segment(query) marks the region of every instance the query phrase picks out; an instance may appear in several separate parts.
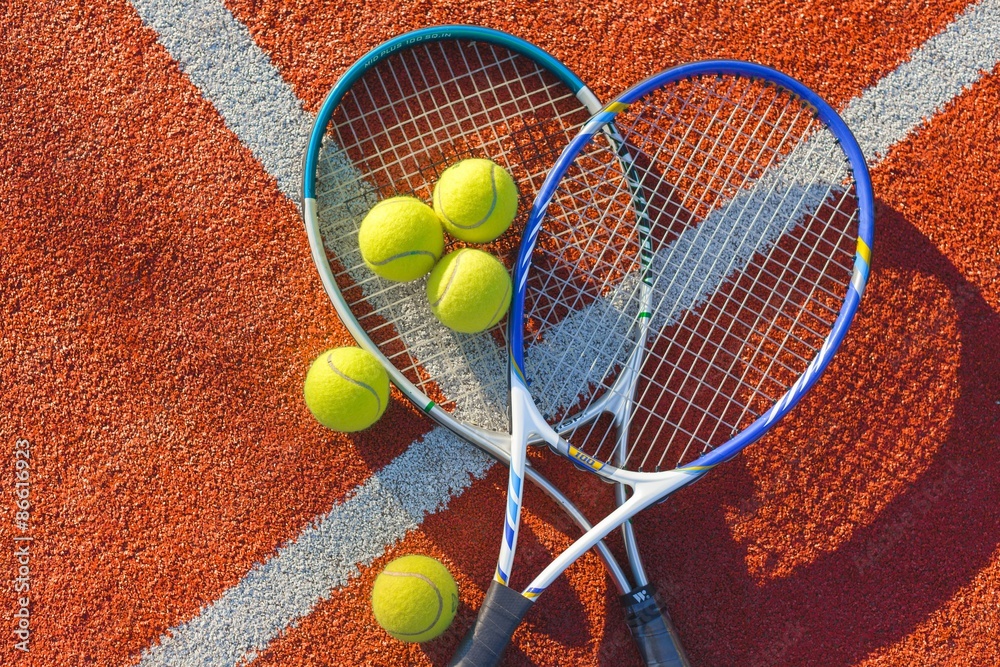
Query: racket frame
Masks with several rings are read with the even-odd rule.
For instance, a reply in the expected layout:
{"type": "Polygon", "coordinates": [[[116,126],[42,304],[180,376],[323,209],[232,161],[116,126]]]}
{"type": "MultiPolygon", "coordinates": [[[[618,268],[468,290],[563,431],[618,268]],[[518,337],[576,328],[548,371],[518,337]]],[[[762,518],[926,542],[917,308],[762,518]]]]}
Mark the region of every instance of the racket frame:
{"type": "Polygon", "coordinates": [[[542,438],[554,451],[607,481],[632,487],[633,495],[593,527],[591,531],[558,556],[521,593],[530,600],[536,599],[570,564],[613,529],[652,504],[700,478],[713,467],[729,459],[762,436],[798,403],[826,368],[841,343],[853,319],[868,280],[874,225],[874,201],[870,177],[862,150],[845,122],[827,102],[799,81],[776,70],[758,64],[728,60],[713,60],[687,64],[664,71],[632,86],[590,119],[564,150],[538,192],[523,235],[514,272],[514,297],[508,322],[509,366],[513,439],[505,530],[494,581],[507,586],[513,564],[521,505],[520,490],[527,443],[534,437],[542,438]],[[672,470],[657,472],[634,472],[600,462],[574,447],[547,423],[532,399],[524,373],[525,296],[532,255],[549,205],[562,178],[584,147],[624,109],[653,90],[693,77],[714,75],[740,77],[775,83],[804,101],[839,142],[850,164],[858,202],[858,240],[851,280],[835,321],[822,346],[786,393],[736,436],[692,462],[672,470]]]}
{"type": "MultiPolygon", "coordinates": [[[[398,36],[378,46],[351,66],[336,83],[325,99],[314,122],[303,163],[303,216],[313,258],[324,288],[342,322],[359,346],[371,353],[382,363],[394,384],[408,399],[436,422],[465,440],[476,444],[492,457],[509,465],[510,457],[510,435],[483,428],[458,420],[428,397],[399,370],[368,337],[339,288],[328,259],[319,226],[315,184],[319,158],[327,127],[335,111],[353,85],[378,63],[403,49],[422,44],[450,40],[484,41],[502,46],[531,59],[559,78],[588,110],[603,107],[596,97],[574,73],[540,48],[504,32],[472,26],[449,25],[422,29],[398,36]]],[[[581,528],[590,525],[584,516],[554,485],[532,469],[531,477],[543,491],[564,508],[581,528]]],[[[621,593],[627,591],[627,578],[605,545],[601,544],[598,549],[621,593]]]]}
{"type": "MultiPolygon", "coordinates": [[[[340,319],[359,346],[371,353],[382,363],[391,380],[407,399],[437,423],[509,467],[511,463],[511,435],[490,430],[458,420],[428,397],[407,378],[371,340],[357,319],[339,288],[329,261],[318,222],[318,205],[316,197],[316,177],[324,137],[332,116],[354,84],[378,63],[403,49],[422,44],[451,40],[481,41],[501,46],[530,59],[558,78],[577,98],[588,111],[595,112],[603,108],[595,94],[569,69],[542,49],[504,32],[467,25],[447,25],[418,30],[398,36],[378,46],[356,62],[338,80],[325,99],[316,116],[303,159],[302,212],[313,259],[324,288],[340,319]]],[[[638,605],[646,606],[643,596],[654,594],[633,536],[629,532],[626,536],[626,552],[633,574],[634,587],[607,546],[600,539],[593,544],[620,595],[627,614],[638,605]]],[[[688,663],[668,616],[658,608],[654,619],[629,624],[641,652],[649,664],[658,664],[646,656],[671,656],[675,663],[686,667],[688,663]]],[[[520,477],[528,479],[560,506],[586,535],[592,527],[587,518],[559,489],[526,462],[522,467],[520,477]]],[[[624,498],[624,488],[617,492],[624,498]]]]}

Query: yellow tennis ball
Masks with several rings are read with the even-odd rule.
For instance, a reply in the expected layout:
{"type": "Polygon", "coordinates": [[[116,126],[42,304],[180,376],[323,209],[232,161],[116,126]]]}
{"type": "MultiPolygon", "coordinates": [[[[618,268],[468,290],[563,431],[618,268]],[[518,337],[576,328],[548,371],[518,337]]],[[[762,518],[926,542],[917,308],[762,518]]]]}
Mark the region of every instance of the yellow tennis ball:
{"type": "Polygon", "coordinates": [[[479,333],[497,324],[509,308],[512,291],[512,281],[506,269],[501,262],[491,255],[478,249],[465,248],[450,253],[441,259],[431,272],[426,285],[426,294],[433,313],[441,323],[456,331],[464,333],[479,333]]]}
{"type": "Polygon", "coordinates": [[[416,280],[426,274],[440,258],[444,248],[444,237],[439,218],[431,208],[416,198],[405,196],[398,196],[381,201],[372,208],[363,220],[359,228],[358,241],[363,260],[368,267],[378,275],[390,280],[401,282],[416,280]]]}
{"type": "Polygon", "coordinates": [[[455,581],[446,567],[435,559],[420,555],[409,555],[392,560],[375,580],[371,599],[374,615],[380,626],[396,639],[406,642],[423,642],[433,639],[445,631],[453,621],[458,605],[458,591],[455,581]]]}
{"type": "Polygon", "coordinates": [[[352,347],[341,347],[325,351],[312,363],[306,376],[303,391],[306,404],[317,420],[326,427],[340,432],[355,432],[369,427],[381,417],[387,407],[389,398],[389,381],[387,373],[379,361],[370,353],[360,348],[352,347]]]}
{"type": "Polygon", "coordinates": [[[516,215],[518,202],[518,190],[512,177],[502,168],[489,160],[476,158],[464,160],[448,168],[441,174],[433,193],[433,205],[445,228],[452,236],[468,242],[485,243],[494,240],[508,229],[516,215]]]}

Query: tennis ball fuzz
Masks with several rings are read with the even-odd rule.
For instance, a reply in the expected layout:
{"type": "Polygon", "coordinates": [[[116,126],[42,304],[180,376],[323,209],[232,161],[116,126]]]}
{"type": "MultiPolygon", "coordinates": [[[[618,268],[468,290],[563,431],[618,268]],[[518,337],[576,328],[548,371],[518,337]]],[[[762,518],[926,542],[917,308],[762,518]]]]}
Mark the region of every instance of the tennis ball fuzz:
{"type": "Polygon", "coordinates": [[[387,373],[379,361],[370,353],[360,348],[352,347],[341,347],[325,351],[314,361],[307,372],[303,391],[306,404],[316,419],[327,428],[343,432],[354,432],[368,428],[380,418],[388,405],[389,395],[389,382],[387,373]]]}
{"type": "Polygon", "coordinates": [[[478,249],[465,248],[450,253],[441,259],[431,272],[426,285],[426,292],[433,314],[445,326],[462,333],[479,333],[498,323],[509,308],[512,291],[512,281],[506,269],[501,262],[491,255],[478,249]]]}
{"type": "Polygon", "coordinates": [[[358,236],[359,247],[365,264],[378,275],[389,280],[403,282],[415,280],[426,274],[440,258],[444,248],[444,237],[439,218],[431,208],[416,198],[405,196],[398,196],[381,201],[372,208],[361,223],[358,236]]]}
{"type": "Polygon", "coordinates": [[[513,178],[502,168],[488,159],[465,159],[448,168],[441,174],[433,193],[433,205],[445,228],[452,236],[468,242],[485,243],[495,239],[508,229],[517,214],[518,192],[513,178]]]}
{"type": "Polygon", "coordinates": [[[406,642],[424,642],[437,637],[449,627],[453,620],[458,606],[458,591],[455,581],[446,567],[435,559],[420,555],[407,555],[391,561],[375,580],[371,599],[374,615],[380,626],[396,639],[406,642]]]}

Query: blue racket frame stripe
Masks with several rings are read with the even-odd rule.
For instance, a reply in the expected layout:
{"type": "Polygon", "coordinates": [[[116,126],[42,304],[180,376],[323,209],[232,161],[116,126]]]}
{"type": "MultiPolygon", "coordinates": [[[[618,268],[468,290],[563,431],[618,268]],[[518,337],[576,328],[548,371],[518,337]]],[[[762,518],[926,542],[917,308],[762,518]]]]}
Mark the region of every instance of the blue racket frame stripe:
{"type": "MultiPolygon", "coordinates": [[[[533,251],[548,207],[560,181],[584,146],[605,126],[632,103],[657,88],[692,77],[710,75],[731,75],[774,82],[798,96],[814,109],[818,118],[828,127],[845,152],[855,179],[859,208],[858,249],[855,256],[854,271],[848,292],[827,339],[806,370],[782,398],[734,438],[680,469],[702,472],[730,458],[763,435],[773,424],[790,411],[817,380],[836,352],[854,317],[868,279],[874,228],[874,204],[870,177],[862,150],[846,124],[836,111],[816,93],[790,76],[765,66],[740,61],[712,60],[679,66],[653,76],[635,85],[591,119],[562,153],[540,189],[526,226],[515,267],[514,283],[515,289],[508,327],[510,346],[511,382],[528,386],[524,374],[524,312],[526,285],[533,251]]],[[[609,476],[619,472],[610,466],[586,466],[598,474],[609,476]]]]}

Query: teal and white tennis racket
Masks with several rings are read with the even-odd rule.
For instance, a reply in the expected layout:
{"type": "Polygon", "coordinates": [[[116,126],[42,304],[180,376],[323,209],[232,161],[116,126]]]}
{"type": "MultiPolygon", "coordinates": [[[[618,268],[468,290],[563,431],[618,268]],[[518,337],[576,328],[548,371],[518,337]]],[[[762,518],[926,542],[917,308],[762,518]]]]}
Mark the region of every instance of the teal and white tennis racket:
{"type": "MultiPolygon", "coordinates": [[[[505,33],[467,26],[445,26],[410,32],[385,43],[363,57],[340,78],[320,109],[305,157],[303,183],[303,213],[316,266],[337,312],[357,342],[380,359],[396,386],[419,408],[452,432],[507,464],[510,459],[506,341],[502,325],[480,335],[457,334],[440,325],[428,311],[423,282],[395,283],[381,279],[364,266],[357,244],[358,225],[370,208],[386,197],[408,194],[429,202],[435,181],[445,168],[468,157],[485,157],[503,166],[514,176],[522,197],[521,213],[511,230],[487,248],[511,266],[530,205],[556,158],[591,115],[602,108],[596,97],[571,71],[543,50],[505,33]]],[[[687,664],[668,617],[661,612],[653,585],[649,582],[630,532],[626,545],[634,587],[602,541],[594,544],[621,596],[628,624],[646,664],[679,667],[687,664]]],[[[549,481],[526,465],[522,476],[540,486],[586,533],[591,526],[581,512],[549,481]]]]}

